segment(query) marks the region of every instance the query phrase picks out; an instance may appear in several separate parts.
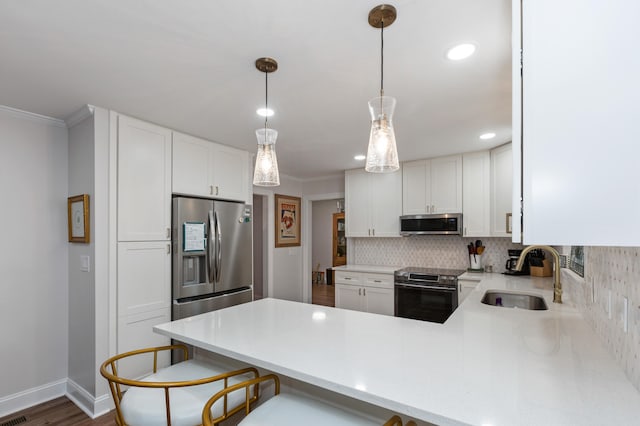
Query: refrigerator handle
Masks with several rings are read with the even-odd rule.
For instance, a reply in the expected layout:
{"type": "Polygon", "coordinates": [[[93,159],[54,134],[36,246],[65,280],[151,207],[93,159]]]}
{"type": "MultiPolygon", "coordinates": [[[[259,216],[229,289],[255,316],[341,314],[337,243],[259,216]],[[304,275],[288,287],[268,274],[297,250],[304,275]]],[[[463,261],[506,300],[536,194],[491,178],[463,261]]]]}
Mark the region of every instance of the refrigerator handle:
{"type": "Polygon", "coordinates": [[[209,230],[208,234],[207,251],[207,260],[209,275],[209,281],[212,285],[216,280],[215,273],[214,257],[215,243],[214,237],[215,229],[213,211],[209,211],[208,216],[208,226],[209,230]]]}
{"type": "Polygon", "coordinates": [[[216,282],[219,282],[221,274],[221,261],[222,255],[221,251],[222,247],[222,236],[220,223],[217,210],[214,214],[216,225],[216,282]]]}

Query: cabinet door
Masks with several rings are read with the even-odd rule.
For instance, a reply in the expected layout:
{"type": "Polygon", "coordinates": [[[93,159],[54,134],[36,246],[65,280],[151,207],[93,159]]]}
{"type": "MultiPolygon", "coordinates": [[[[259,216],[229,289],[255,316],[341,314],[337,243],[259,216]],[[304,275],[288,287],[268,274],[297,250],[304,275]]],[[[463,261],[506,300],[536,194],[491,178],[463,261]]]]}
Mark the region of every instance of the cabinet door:
{"type": "Polygon", "coordinates": [[[509,236],[512,234],[507,232],[506,224],[507,222],[507,214],[512,213],[513,163],[511,143],[499,147],[491,150],[491,236],[509,236]]]}
{"type": "Polygon", "coordinates": [[[364,305],[364,299],[362,293],[362,288],[364,287],[340,284],[335,284],[335,306],[338,308],[360,311],[365,310],[364,305]]]}
{"type": "MultiPolygon", "coordinates": [[[[161,335],[153,332],[153,326],[165,323],[171,321],[170,308],[167,308],[130,316],[126,316],[118,319],[117,334],[117,345],[116,352],[120,353],[143,348],[164,346],[170,344],[170,338],[161,335]]],[[[142,377],[152,373],[152,364],[147,357],[139,357],[140,359],[125,363],[119,366],[119,373],[125,377],[136,378],[142,377]]],[[[167,350],[158,354],[158,368],[167,367],[170,363],[170,354],[167,350]]]]}
{"type": "Polygon", "coordinates": [[[241,201],[245,202],[248,197],[248,152],[216,144],[211,143],[212,147],[212,162],[213,178],[211,183],[214,196],[218,198],[241,201]]]}
{"type": "Polygon", "coordinates": [[[490,155],[488,151],[463,154],[463,216],[464,236],[469,237],[482,237],[490,235],[490,155]]]}
{"type": "MultiPolygon", "coordinates": [[[[637,51],[637,19],[640,14],[640,3],[620,0],[580,2],[570,1],[537,0],[522,3],[523,105],[523,240],[524,244],[639,246],[640,240],[640,198],[638,189],[640,148],[637,103],[640,98],[640,55],[624,53],[637,51]],[[622,212],[626,220],[612,220],[612,212],[622,212]],[[560,46],[573,46],[569,56],[560,46]],[[571,30],[567,30],[567,22],[571,22],[571,30]]],[[[517,42],[512,59],[518,61],[517,42]]],[[[520,114],[517,103],[513,114],[520,114]]]]}
{"type": "Polygon", "coordinates": [[[426,160],[421,161],[405,162],[402,166],[402,214],[405,215],[430,213],[431,203],[430,172],[430,162],[426,160]]]}
{"type": "Polygon", "coordinates": [[[385,315],[394,316],[394,289],[371,287],[363,287],[365,306],[365,310],[368,312],[385,315]]]}
{"type": "Polygon", "coordinates": [[[370,212],[372,219],[372,229],[371,236],[378,237],[398,237],[400,230],[399,218],[402,214],[402,174],[398,172],[390,173],[370,174],[370,212]]]}
{"type": "Polygon", "coordinates": [[[477,287],[478,281],[468,280],[458,280],[458,305],[460,305],[472,291],[477,287]]]}
{"type": "Polygon", "coordinates": [[[119,116],[118,125],[118,241],[135,241],[166,240],[170,239],[171,191],[171,131],[167,129],[124,116],[119,116]]]}
{"type": "Polygon", "coordinates": [[[124,242],[118,243],[117,274],[118,317],[134,315],[171,307],[171,255],[169,242],[149,241],[151,242],[124,242]]]}
{"type": "Polygon", "coordinates": [[[462,157],[459,155],[446,157],[431,159],[431,205],[433,205],[432,213],[462,213],[462,157]]]}
{"type": "Polygon", "coordinates": [[[345,172],[345,210],[346,232],[346,237],[365,237],[370,236],[371,230],[370,207],[369,174],[363,170],[349,170],[345,172]]]}
{"type": "Polygon", "coordinates": [[[211,142],[173,131],[172,178],[172,187],[174,193],[206,197],[210,197],[214,195],[214,188],[210,183],[212,180],[212,169],[210,161],[211,157],[211,142]]]}

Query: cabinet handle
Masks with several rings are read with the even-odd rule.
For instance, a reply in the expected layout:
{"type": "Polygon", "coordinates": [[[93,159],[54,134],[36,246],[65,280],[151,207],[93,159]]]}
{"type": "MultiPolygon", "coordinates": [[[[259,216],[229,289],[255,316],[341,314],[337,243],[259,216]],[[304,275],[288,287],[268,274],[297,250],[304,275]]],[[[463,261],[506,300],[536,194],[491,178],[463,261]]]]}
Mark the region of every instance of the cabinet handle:
{"type": "Polygon", "coordinates": [[[210,195],[213,195],[213,185],[210,185],[210,195]]]}
{"type": "Polygon", "coordinates": [[[466,237],[467,233],[467,227],[464,227],[464,234],[466,237]]]}
{"type": "Polygon", "coordinates": [[[167,228],[167,232],[166,236],[167,238],[171,238],[171,228],[167,228]]]}
{"type": "Polygon", "coordinates": [[[214,187],[216,188],[216,195],[219,195],[219,187],[218,186],[214,187]]]}
{"type": "Polygon", "coordinates": [[[368,229],[368,234],[370,237],[371,233],[371,229],[368,229]]]}
{"type": "Polygon", "coordinates": [[[363,289],[359,288],[359,297],[361,294],[361,290],[363,289]]]}
{"type": "Polygon", "coordinates": [[[363,288],[363,296],[366,296],[366,288],[363,288]]]}
{"type": "Polygon", "coordinates": [[[167,254],[171,254],[171,244],[167,244],[167,254]]]}
{"type": "Polygon", "coordinates": [[[372,235],[375,236],[375,229],[372,230],[372,235]]]}

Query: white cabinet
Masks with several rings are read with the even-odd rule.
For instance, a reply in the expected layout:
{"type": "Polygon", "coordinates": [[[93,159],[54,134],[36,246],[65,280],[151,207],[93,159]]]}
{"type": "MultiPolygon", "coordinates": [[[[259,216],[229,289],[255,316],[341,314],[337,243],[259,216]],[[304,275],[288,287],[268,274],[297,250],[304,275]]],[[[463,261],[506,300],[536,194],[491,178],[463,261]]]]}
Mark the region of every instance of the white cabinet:
{"type": "Polygon", "coordinates": [[[347,170],[345,174],[345,209],[346,237],[399,237],[399,218],[401,214],[402,198],[402,178],[401,173],[368,173],[363,170],[347,170]]]}
{"type": "Polygon", "coordinates": [[[417,214],[462,213],[462,155],[451,156],[403,163],[402,192],[403,207],[402,211],[404,215],[417,214]]]}
{"type": "Polygon", "coordinates": [[[479,280],[458,279],[458,305],[460,305],[473,290],[478,286],[479,280]]]}
{"type": "MultiPolygon", "coordinates": [[[[637,104],[640,97],[640,56],[629,52],[637,52],[637,19],[640,14],[640,3],[621,0],[581,2],[573,1],[536,0],[522,3],[522,27],[523,77],[514,71],[514,93],[519,94],[522,86],[522,111],[518,101],[514,101],[514,124],[522,113],[523,240],[524,244],[638,246],[640,242],[640,203],[639,188],[640,129],[637,104]],[[630,220],[612,220],[612,212],[619,212],[630,220]],[[572,46],[569,51],[558,46],[572,46]]],[[[520,60],[519,44],[515,38],[513,57],[515,71],[520,60]]],[[[520,126],[514,127],[514,146],[519,143],[520,126]]],[[[516,0],[511,4],[516,12],[521,2],[516,0]]],[[[519,28],[514,27],[514,35],[519,35],[519,28]]]]}
{"type": "Polygon", "coordinates": [[[335,276],[336,280],[335,303],[338,308],[355,310],[393,316],[394,314],[394,298],[393,275],[374,273],[350,272],[336,271],[335,276]]]}
{"type": "Polygon", "coordinates": [[[511,236],[511,232],[507,232],[507,215],[512,213],[513,181],[513,164],[512,143],[507,144],[496,148],[490,151],[491,161],[491,235],[504,237],[511,236]]]}
{"type": "Polygon", "coordinates": [[[463,234],[466,237],[484,237],[490,235],[490,189],[491,164],[489,151],[483,151],[479,152],[469,153],[463,155],[463,234]]]}
{"type": "Polygon", "coordinates": [[[173,161],[172,165],[173,193],[213,198],[227,199],[248,202],[249,154],[248,152],[225,146],[184,134],[173,132],[173,161]]]}
{"type": "Polygon", "coordinates": [[[117,182],[118,216],[118,241],[170,240],[171,213],[171,131],[162,127],[121,115],[118,118],[117,157],[118,177],[117,182]]]}

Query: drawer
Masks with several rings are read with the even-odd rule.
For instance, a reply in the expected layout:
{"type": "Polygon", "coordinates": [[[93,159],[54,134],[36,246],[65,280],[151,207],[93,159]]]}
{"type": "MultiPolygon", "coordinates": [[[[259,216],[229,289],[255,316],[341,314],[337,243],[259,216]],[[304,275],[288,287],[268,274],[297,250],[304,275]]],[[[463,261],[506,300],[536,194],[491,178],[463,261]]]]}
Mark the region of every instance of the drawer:
{"type": "Polygon", "coordinates": [[[393,275],[386,274],[362,273],[362,284],[368,287],[388,288],[392,289],[394,285],[394,279],[393,275]]]}
{"type": "Polygon", "coordinates": [[[353,272],[335,271],[335,280],[336,284],[362,285],[362,273],[353,272]]]}

